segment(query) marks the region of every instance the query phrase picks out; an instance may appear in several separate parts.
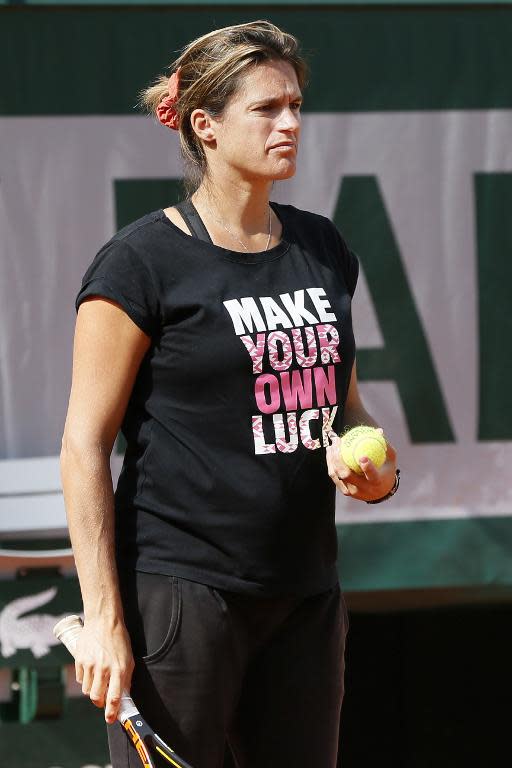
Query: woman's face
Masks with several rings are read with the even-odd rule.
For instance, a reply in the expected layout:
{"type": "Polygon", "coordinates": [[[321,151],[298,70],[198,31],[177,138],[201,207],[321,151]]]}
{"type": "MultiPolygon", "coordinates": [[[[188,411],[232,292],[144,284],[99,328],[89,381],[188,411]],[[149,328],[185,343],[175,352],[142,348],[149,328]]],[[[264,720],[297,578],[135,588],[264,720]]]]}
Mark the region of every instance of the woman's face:
{"type": "Polygon", "coordinates": [[[300,112],[302,97],[294,68],[287,62],[277,60],[262,63],[249,70],[238,90],[230,100],[220,120],[213,121],[216,143],[213,161],[232,168],[243,178],[249,180],[276,180],[290,178],[295,172],[301,121],[300,112]]]}

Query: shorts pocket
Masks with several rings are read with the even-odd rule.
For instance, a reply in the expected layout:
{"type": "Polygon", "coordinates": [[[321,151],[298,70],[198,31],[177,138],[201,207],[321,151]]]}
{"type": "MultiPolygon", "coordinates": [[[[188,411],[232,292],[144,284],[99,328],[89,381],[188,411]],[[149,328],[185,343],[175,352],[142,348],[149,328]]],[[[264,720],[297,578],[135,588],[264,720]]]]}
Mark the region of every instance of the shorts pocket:
{"type": "Polygon", "coordinates": [[[182,602],[180,580],[176,577],[169,577],[167,594],[163,595],[161,591],[158,595],[154,595],[155,599],[152,604],[152,610],[146,614],[154,620],[150,622],[145,622],[146,649],[147,653],[142,656],[142,660],[146,665],[155,663],[169,652],[176,638],[180,623],[182,602]]]}
{"type": "Polygon", "coordinates": [[[206,586],[206,588],[213,597],[217,603],[220,609],[222,615],[227,616],[229,612],[226,602],[224,598],[221,594],[219,590],[211,586],[206,586]]]}

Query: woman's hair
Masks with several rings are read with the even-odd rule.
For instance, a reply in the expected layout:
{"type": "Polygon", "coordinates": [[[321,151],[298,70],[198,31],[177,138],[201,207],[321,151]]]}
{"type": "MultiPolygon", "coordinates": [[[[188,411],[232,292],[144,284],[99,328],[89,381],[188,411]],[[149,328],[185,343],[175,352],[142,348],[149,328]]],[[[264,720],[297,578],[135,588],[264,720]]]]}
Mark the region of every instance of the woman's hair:
{"type": "MultiPolygon", "coordinates": [[[[179,93],[175,107],[179,117],[179,130],[181,149],[185,164],[185,190],[189,196],[197,189],[207,171],[207,161],[201,141],[192,128],[190,117],[194,109],[202,108],[215,118],[221,116],[229,100],[237,90],[248,70],[261,62],[276,60],[285,61],[293,65],[301,91],[305,85],[307,77],[307,65],[300,53],[297,39],[268,21],[261,20],[215,30],[189,43],[168,69],[173,73],[179,69],[179,93]]],[[[169,75],[160,75],[152,85],[140,93],[140,104],[149,114],[155,114],[160,101],[168,95],[169,75]]]]}

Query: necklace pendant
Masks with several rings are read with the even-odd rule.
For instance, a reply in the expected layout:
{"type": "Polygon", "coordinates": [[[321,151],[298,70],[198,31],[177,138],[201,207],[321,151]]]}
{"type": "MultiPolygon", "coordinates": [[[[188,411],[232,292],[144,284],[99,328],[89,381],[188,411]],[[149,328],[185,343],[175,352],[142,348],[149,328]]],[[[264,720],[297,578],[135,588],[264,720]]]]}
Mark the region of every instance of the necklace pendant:
{"type": "MultiPolygon", "coordinates": [[[[246,252],[249,252],[249,248],[234,234],[225,222],[221,219],[215,216],[210,208],[207,203],[204,203],[206,207],[213,219],[225,229],[231,237],[235,240],[243,247],[246,252]]],[[[264,250],[267,251],[271,240],[272,230],[272,210],[270,204],[268,205],[269,213],[269,229],[267,241],[266,246],[264,250]]]]}

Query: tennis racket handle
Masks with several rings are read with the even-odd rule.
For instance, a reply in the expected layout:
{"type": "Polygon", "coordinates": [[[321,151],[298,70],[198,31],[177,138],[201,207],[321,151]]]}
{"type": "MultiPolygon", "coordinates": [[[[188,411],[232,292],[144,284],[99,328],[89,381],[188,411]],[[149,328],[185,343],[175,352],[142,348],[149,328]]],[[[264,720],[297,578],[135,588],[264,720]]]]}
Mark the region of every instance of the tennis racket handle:
{"type": "MultiPolygon", "coordinates": [[[[54,627],[53,632],[55,636],[68,650],[74,659],[75,651],[78,637],[83,628],[83,622],[80,616],[76,615],[70,615],[60,620],[54,627]]],[[[121,701],[117,718],[123,724],[129,718],[139,714],[139,712],[133,701],[127,692],[123,691],[121,697],[121,701]]]]}

